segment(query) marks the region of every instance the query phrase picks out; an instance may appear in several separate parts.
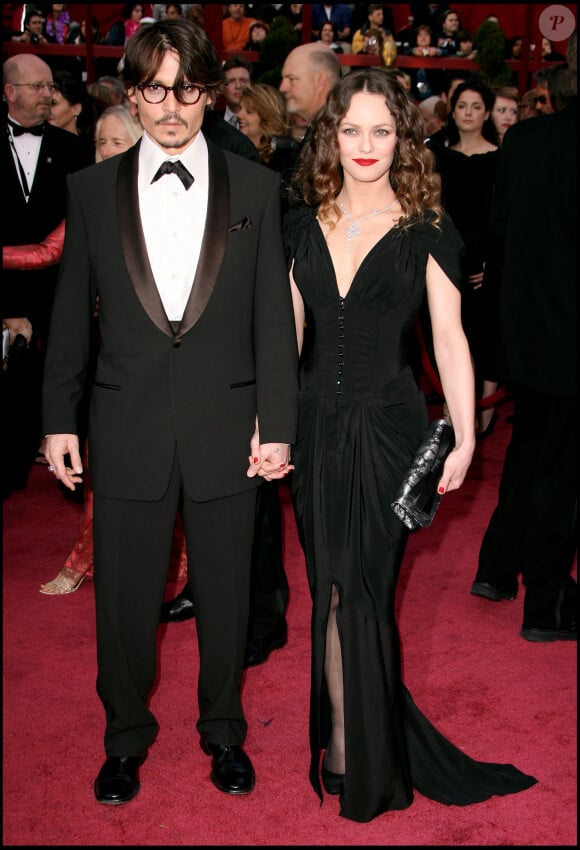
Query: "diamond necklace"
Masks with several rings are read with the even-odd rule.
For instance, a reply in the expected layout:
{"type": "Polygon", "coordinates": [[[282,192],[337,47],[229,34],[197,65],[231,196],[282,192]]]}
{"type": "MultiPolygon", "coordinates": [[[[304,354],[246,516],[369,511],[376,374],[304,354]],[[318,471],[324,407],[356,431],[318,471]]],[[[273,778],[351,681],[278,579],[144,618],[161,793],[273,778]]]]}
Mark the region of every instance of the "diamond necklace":
{"type": "Polygon", "coordinates": [[[346,233],[348,241],[347,252],[351,251],[353,241],[361,233],[360,224],[362,222],[385,212],[394,207],[397,203],[397,197],[395,200],[385,207],[381,209],[372,209],[370,213],[357,219],[353,220],[353,215],[345,208],[341,202],[337,202],[339,208],[342,214],[345,216],[346,220],[351,222],[346,229],[346,233]]]}

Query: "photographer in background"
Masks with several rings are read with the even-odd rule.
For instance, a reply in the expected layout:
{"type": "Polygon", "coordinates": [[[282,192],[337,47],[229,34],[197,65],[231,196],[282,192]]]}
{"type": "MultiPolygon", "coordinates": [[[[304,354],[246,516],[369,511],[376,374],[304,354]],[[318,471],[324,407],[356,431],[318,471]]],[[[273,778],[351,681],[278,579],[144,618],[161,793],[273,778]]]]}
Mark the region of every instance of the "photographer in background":
{"type": "Polygon", "coordinates": [[[41,11],[37,10],[27,11],[24,21],[24,30],[18,35],[12,36],[11,40],[17,42],[35,44],[48,44],[47,38],[43,35],[43,29],[44,19],[41,11]]]}

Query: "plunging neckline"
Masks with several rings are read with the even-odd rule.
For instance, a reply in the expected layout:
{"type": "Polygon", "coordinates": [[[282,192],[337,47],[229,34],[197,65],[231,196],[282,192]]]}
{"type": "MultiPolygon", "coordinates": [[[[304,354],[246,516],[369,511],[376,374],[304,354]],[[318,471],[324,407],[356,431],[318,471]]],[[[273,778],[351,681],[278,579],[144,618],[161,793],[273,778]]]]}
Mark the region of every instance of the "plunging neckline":
{"type": "Polygon", "coordinates": [[[343,303],[346,301],[361,271],[366,264],[368,260],[378,247],[391,233],[396,228],[393,224],[390,229],[380,237],[364,256],[354,274],[349,287],[346,293],[342,295],[339,288],[335,266],[321,224],[316,215],[315,219],[320,237],[324,246],[328,261],[332,271],[334,283],[334,287],[339,298],[343,303]]]}

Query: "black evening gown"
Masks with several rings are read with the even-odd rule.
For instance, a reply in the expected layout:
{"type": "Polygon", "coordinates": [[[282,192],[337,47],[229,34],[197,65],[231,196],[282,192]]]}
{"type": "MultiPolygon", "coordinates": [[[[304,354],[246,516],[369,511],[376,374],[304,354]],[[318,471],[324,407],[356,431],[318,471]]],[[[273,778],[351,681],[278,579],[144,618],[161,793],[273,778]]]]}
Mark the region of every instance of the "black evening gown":
{"type": "Polygon", "coordinates": [[[442,205],[459,231],[465,246],[465,251],[462,263],[463,285],[462,320],[474,360],[477,384],[476,391],[479,397],[482,379],[494,380],[497,376],[494,353],[496,345],[498,281],[496,271],[489,264],[492,252],[491,208],[500,153],[499,149],[469,156],[459,151],[441,146],[432,146],[436,156],[436,167],[441,179],[441,193],[442,205]],[[483,284],[475,288],[467,282],[468,275],[481,272],[485,265],[485,275],[483,284]]]}
{"type": "Polygon", "coordinates": [[[425,268],[430,253],[457,286],[460,278],[461,240],[450,218],[444,218],[440,232],[427,222],[415,225],[406,234],[392,229],[374,246],[363,261],[345,298],[340,298],[331,258],[313,208],[295,208],[286,216],[286,241],[289,259],[306,307],[306,328],[301,363],[301,397],[297,443],[293,451],[292,497],[313,602],[310,724],[311,784],[322,798],[319,773],[320,755],[330,738],[330,711],[324,676],[325,634],[332,584],[339,588],[340,600],[337,619],[342,649],[346,735],[346,778],[340,813],[346,818],[365,823],[385,811],[408,808],[413,799],[413,789],[442,803],[464,805],[528,788],[537,781],[512,766],[475,762],[443,737],[419,711],[402,682],[399,637],[394,608],[396,585],[409,533],[388,506],[429,424],[424,394],[417,387],[410,363],[416,318],[425,294],[425,268]]]}

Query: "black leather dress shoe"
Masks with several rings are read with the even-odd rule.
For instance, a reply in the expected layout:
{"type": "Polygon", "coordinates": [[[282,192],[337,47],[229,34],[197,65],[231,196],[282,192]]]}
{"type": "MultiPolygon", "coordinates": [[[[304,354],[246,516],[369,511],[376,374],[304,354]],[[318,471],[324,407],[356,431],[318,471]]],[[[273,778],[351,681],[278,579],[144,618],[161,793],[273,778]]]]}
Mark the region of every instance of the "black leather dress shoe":
{"type": "Polygon", "coordinates": [[[195,616],[193,600],[191,595],[191,591],[187,583],[184,588],[173,600],[169,600],[162,603],[159,623],[177,622],[189,619],[195,616]]]}
{"type": "Polygon", "coordinates": [[[97,801],[105,804],[116,805],[128,802],[136,796],[140,788],[138,773],[139,766],[145,761],[142,757],[122,756],[108,757],[101,769],[94,783],[94,791],[97,801]]]}
{"type": "Polygon", "coordinates": [[[344,783],[345,775],[334,773],[327,769],[323,760],[321,772],[322,784],[327,793],[331,795],[338,795],[344,793],[344,783]]]}
{"type": "Polygon", "coordinates": [[[552,642],[560,640],[568,640],[577,641],[577,631],[576,622],[564,627],[542,628],[526,626],[522,626],[520,635],[527,640],[533,642],[552,642]]]}
{"type": "Polygon", "coordinates": [[[493,585],[487,582],[475,581],[471,588],[470,594],[477,596],[496,602],[502,600],[506,600],[511,601],[516,599],[518,591],[518,583],[516,579],[513,585],[506,586],[498,585],[493,585]]]}
{"type": "Polygon", "coordinates": [[[247,645],[244,663],[244,667],[248,667],[257,666],[265,662],[273,650],[281,648],[287,644],[287,626],[285,622],[274,631],[262,636],[254,636],[250,638],[247,645]]]}
{"type": "Polygon", "coordinates": [[[222,792],[235,795],[248,794],[255,787],[255,773],[250,760],[240,745],[223,745],[206,743],[202,738],[201,747],[205,753],[212,756],[212,767],[210,778],[214,785],[222,792]]]}

